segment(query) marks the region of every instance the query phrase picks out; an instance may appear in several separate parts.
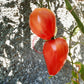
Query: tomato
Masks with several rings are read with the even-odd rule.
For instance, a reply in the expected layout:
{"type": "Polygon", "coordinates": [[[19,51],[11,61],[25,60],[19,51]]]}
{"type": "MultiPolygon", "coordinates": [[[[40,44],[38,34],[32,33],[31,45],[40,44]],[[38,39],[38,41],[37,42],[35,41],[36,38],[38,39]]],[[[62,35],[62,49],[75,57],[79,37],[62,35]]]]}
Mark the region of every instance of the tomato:
{"type": "Polygon", "coordinates": [[[36,8],[30,15],[29,20],[29,24],[32,31],[34,33],[41,38],[45,40],[49,40],[53,37],[55,32],[56,23],[55,14],[54,16],[53,11],[52,13],[49,9],[45,8],[36,8]]]}
{"type": "Polygon", "coordinates": [[[64,39],[60,37],[58,38],[57,38],[53,40],[46,41],[44,44],[43,49],[44,58],[46,63],[49,74],[49,75],[53,75],[51,76],[55,75],[60,71],[64,64],[67,58],[68,50],[68,45],[65,39],[64,39]]]}

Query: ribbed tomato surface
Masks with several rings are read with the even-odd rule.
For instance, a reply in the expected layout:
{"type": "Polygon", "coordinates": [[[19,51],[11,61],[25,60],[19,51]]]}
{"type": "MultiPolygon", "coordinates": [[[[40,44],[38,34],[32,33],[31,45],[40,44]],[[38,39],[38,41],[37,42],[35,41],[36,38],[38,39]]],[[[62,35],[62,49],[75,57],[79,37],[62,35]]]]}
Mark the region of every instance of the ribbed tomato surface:
{"type": "Polygon", "coordinates": [[[30,15],[29,20],[29,24],[32,31],[34,33],[40,37],[41,38],[45,40],[49,40],[53,37],[55,32],[56,23],[55,14],[54,16],[53,12],[46,8],[36,8],[30,15]]]}
{"type": "Polygon", "coordinates": [[[45,60],[49,74],[50,75],[55,75],[60,71],[64,64],[67,58],[68,50],[68,45],[65,39],[61,38],[56,38],[56,39],[48,41],[46,41],[43,48],[43,52],[45,60]]]}

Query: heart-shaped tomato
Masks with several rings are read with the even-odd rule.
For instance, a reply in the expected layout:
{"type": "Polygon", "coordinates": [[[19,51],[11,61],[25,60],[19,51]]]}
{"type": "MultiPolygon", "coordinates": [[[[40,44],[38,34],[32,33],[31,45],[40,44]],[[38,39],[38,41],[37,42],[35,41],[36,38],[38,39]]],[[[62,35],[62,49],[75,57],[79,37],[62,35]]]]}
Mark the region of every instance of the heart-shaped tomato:
{"type": "Polygon", "coordinates": [[[53,75],[51,76],[55,75],[60,71],[64,64],[67,58],[68,50],[68,45],[65,39],[64,39],[60,37],[61,38],[57,38],[53,40],[47,41],[45,43],[43,47],[43,52],[45,60],[49,74],[49,75],[53,75]]]}
{"type": "Polygon", "coordinates": [[[55,14],[54,16],[53,11],[52,13],[49,9],[45,8],[36,8],[30,15],[29,20],[29,24],[32,31],[34,33],[40,37],[41,38],[45,40],[49,40],[53,37],[55,32],[56,23],[55,14]]]}

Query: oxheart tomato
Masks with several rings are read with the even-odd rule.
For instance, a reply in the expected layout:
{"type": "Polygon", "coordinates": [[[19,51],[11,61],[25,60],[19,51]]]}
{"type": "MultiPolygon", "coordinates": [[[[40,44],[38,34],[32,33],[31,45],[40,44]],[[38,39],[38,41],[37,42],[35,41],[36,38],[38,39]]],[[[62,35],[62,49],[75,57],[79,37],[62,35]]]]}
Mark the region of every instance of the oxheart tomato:
{"type": "Polygon", "coordinates": [[[36,8],[30,15],[29,20],[29,24],[32,31],[34,33],[41,38],[45,40],[49,40],[53,37],[55,32],[56,23],[55,14],[54,16],[53,12],[46,8],[36,8]]]}
{"type": "Polygon", "coordinates": [[[60,71],[64,64],[67,58],[68,50],[68,45],[65,39],[64,39],[60,37],[58,38],[57,38],[53,40],[46,41],[44,44],[43,49],[44,58],[46,63],[49,75],[53,75],[51,76],[55,75],[60,71]]]}

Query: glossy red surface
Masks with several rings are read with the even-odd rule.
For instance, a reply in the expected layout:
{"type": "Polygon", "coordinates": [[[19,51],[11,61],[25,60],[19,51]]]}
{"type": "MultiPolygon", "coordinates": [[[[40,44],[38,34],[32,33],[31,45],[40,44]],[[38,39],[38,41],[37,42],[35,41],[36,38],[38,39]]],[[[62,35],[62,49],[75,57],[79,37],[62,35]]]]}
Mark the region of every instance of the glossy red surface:
{"type": "Polygon", "coordinates": [[[49,9],[45,8],[36,8],[30,15],[29,20],[29,24],[32,31],[34,33],[40,37],[41,38],[45,40],[49,40],[54,36],[56,24],[55,15],[54,16],[53,11],[52,13],[49,9]]]}
{"type": "Polygon", "coordinates": [[[61,38],[58,38],[53,40],[47,41],[46,41],[43,48],[43,52],[45,60],[49,74],[50,75],[55,75],[60,71],[64,64],[67,58],[68,50],[68,46],[65,39],[61,38]]]}

